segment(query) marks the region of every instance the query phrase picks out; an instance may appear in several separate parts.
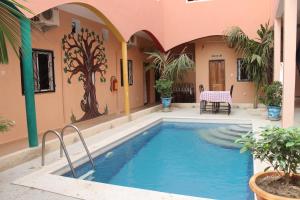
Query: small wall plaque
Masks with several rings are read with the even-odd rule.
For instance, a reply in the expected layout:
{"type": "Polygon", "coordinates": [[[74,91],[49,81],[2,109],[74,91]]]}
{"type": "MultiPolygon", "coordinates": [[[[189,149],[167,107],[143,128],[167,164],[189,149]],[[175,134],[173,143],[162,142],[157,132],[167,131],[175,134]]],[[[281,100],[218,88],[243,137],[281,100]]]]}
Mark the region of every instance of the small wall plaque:
{"type": "Polygon", "coordinates": [[[213,54],[211,57],[214,59],[218,59],[223,57],[222,54],[213,54]]]}

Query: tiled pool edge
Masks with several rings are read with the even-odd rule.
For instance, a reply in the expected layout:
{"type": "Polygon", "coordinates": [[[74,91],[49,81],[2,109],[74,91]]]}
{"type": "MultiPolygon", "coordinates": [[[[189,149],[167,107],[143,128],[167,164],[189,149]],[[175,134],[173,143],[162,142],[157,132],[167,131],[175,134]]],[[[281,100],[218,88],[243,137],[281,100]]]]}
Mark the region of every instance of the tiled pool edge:
{"type": "MultiPolygon", "coordinates": [[[[40,170],[15,181],[12,183],[24,186],[31,187],[64,195],[77,198],[90,199],[107,199],[107,198],[116,200],[119,199],[124,199],[124,195],[126,195],[126,199],[145,199],[188,199],[201,199],[203,198],[192,197],[172,194],[140,189],[130,188],[99,183],[93,183],[76,179],[72,179],[52,174],[54,172],[65,167],[66,163],[63,159],[50,165],[44,167],[40,170]],[[145,198],[146,195],[150,198],[145,198]]],[[[211,118],[207,120],[190,117],[192,118],[184,117],[174,117],[152,116],[152,118],[143,122],[144,123],[137,124],[132,128],[125,130],[121,133],[119,133],[119,138],[117,138],[118,135],[100,142],[89,147],[92,152],[99,151],[99,149],[104,147],[111,143],[134,134],[134,133],[146,128],[151,124],[160,122],[161,121],[180,121],[185,120],[189,121],[193,120],[196,122],[212,122],[211,118]]],[[[243,120],[237,121],[230,119],[221,119],[212,121],[215,123],[236,123],[241,122],[239,123],[252,122],[249,120],[243,120]]],[[[72,160],[81,160],[85,153],[72,157],[72,160]]]]}
{"type": "MultiPolygon", "coordinates": [[[[87,181],[64,177],[52,173],[60,169],[65,168],[66,163],[63,159],[54,163],[44,167],[40,170],[17,180],[12,183],[15,184],[47,191],[72,197],[76,198],[85,199],[114,199],[112,200],[124,199],[124,195],[126,195],[126,199],[132,200],[143,199],[147,200],[154,199],[177,200],[181,199],[185,200],[203,200],[206,198],[200,198],[180,195],[153,191],[133,188],[118,186],[107,184],[91,182],[87,181]]],[[[131,135],[133,136],[135,131],[136,132],[146,128],[154,123],[158,123],[163,120],[159,117],[155,117],[150,120],[132,128],[124,131],[118,139],[124,139],[124,137],[131,135]]],[[[89,147],[92,153],[104,147],[99,147],[99,143],[89,147]]],[[[74,160],[80,160],[84,155],[78,155],[71,158],[74,160]]],[[[106,146],[109,144],[106,140],[106,146]]],[[[105,143],[103,140],[101,143],[105,143]]]]}

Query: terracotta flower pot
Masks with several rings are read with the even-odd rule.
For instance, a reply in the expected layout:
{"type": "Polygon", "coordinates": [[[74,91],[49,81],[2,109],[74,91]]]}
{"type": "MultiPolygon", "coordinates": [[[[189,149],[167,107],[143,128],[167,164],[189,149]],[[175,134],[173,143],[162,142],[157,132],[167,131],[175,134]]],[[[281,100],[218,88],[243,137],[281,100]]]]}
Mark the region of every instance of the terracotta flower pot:
{"type": "MultiPolygon", "coordinates": [[[[260,188],[256,183],[256,181],[259,177],[260,178],[268,176],[273,176],[277,175],[277,172],[260,172],[262,173],[258,173],[252,176],[249,182],[249,185],[252,191],[256,194],[257,200],[296,200],[295,198],[291,198],[279,196],[269,193],[260,188]]],[[[298,175],[297,176],[300,180],[300,176],[298,175]]]]}

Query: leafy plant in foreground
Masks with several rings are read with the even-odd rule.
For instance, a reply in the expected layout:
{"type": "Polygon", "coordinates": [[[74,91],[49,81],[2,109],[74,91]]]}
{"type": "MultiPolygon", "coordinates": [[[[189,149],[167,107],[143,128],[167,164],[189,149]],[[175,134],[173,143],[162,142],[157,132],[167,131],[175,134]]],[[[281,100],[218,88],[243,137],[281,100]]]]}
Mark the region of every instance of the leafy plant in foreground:
{"type": "Polygon", "coordinates": [[[287,129],[275,127],[264,130],[259,136],[257,136],[249,133],[236,141],[236,143],[244,144],[243,145],[241,152],[249,151],[253,154],[254,158],[270,164],[270,166],[265,169],[265,171],[271,168],[273,168],[280,176],[280,172],[283,172],[283,177],[288,183],[293,179],[293,175],[297,173],[297,169],[300,165],[300,128],[291,128],[287,129]]]}

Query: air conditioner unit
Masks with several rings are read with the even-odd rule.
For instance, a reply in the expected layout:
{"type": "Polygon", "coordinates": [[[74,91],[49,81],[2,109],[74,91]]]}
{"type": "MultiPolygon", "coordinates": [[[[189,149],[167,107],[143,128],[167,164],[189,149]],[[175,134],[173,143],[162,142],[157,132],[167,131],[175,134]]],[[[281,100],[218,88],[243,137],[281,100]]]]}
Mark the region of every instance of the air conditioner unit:
{"type": "Polygon", "coordinates": [[[137,46],[137,38],[134,34],[133,37],[132,35],[127,43],[128,47],[133,47],[137,46]]]}
{"type": "Polygon", "coordinates": [[[53,28],[59,26],[60,22],[59,21],[59,10],[56,8],[52,8],[54,9],[50,9],[32,18],[33,23],[36,27],[42,31],[48,31],[48,30],[53,28]]]}

